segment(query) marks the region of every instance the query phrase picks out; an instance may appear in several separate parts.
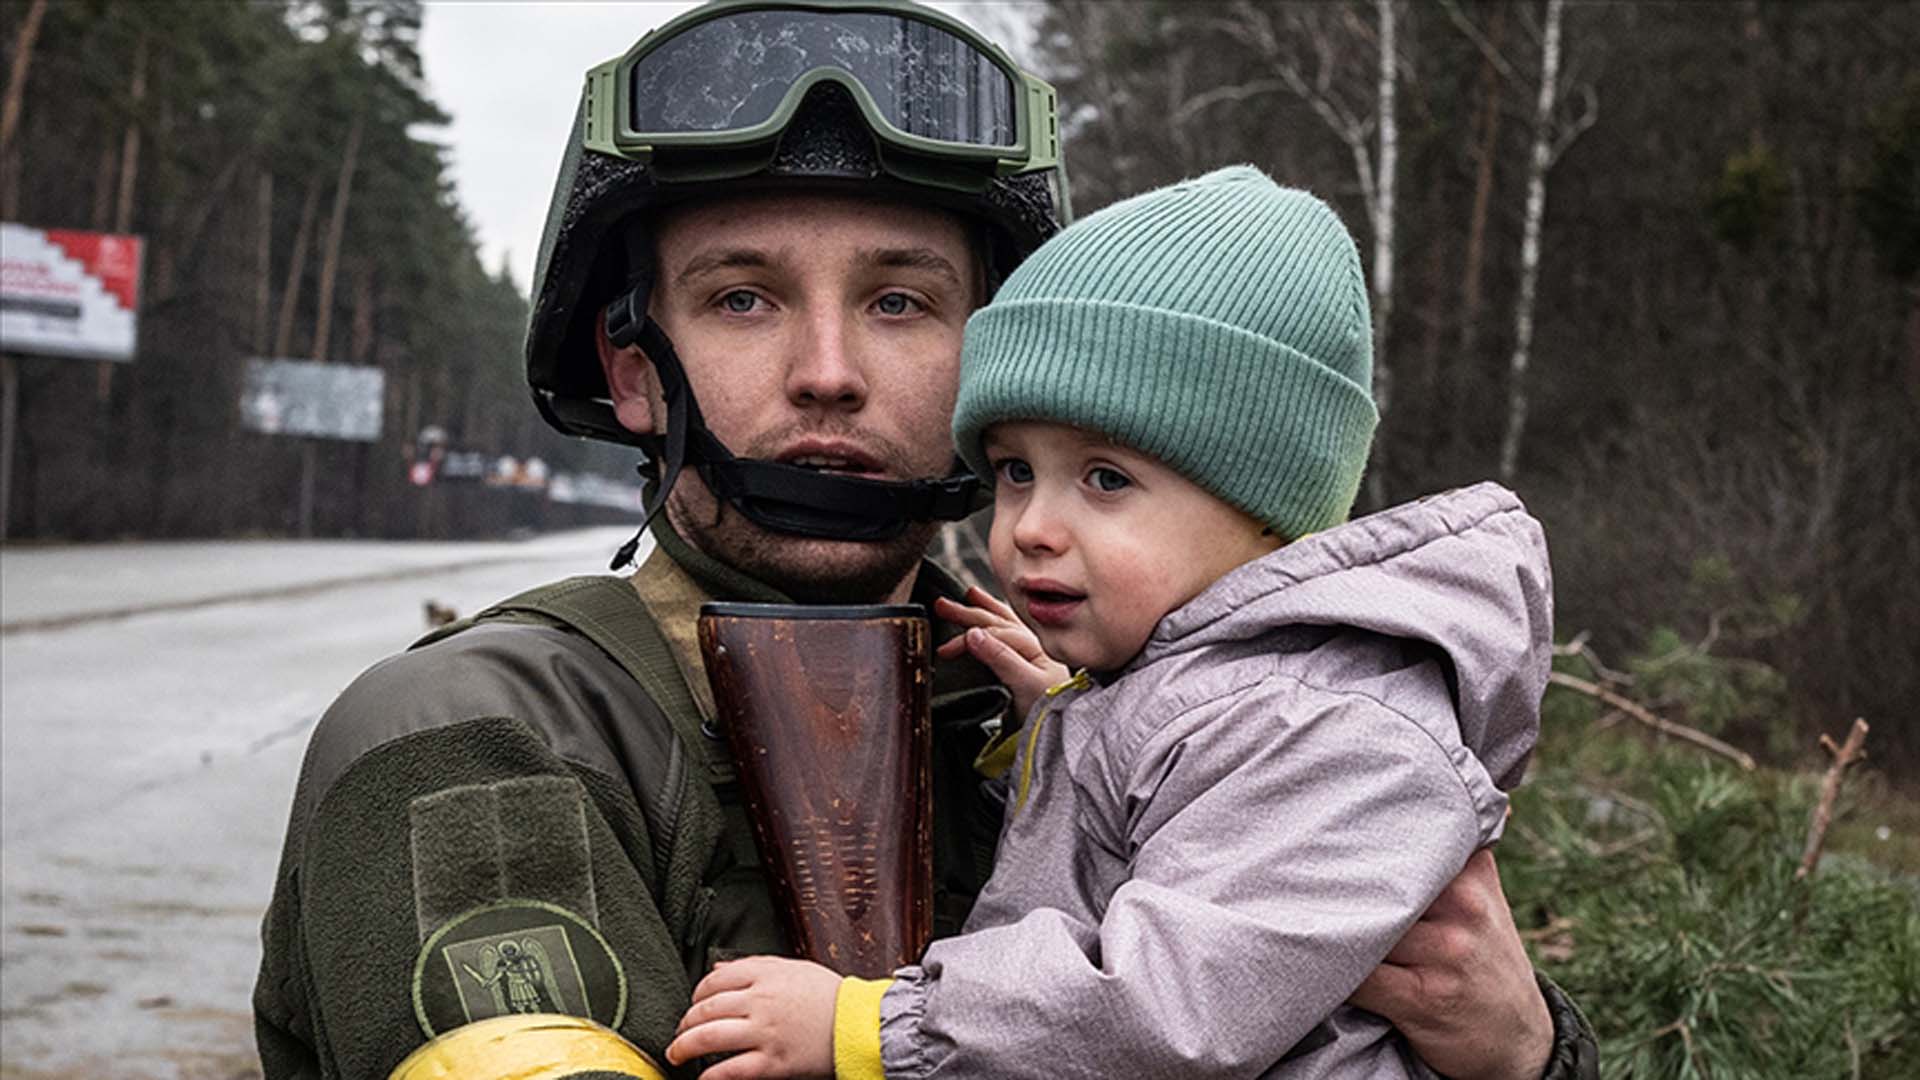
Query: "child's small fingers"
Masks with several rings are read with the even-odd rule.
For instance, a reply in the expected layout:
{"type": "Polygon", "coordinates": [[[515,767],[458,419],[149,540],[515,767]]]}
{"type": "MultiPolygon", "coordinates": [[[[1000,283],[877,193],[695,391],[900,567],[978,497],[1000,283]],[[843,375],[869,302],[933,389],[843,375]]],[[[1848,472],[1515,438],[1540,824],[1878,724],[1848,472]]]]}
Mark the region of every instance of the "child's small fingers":
{"type": "Polygon", "coordinates": [[[1028,676],[1031,666],[1019,652],[992,632],[982,629],[973,629],[966,633],[967,650],[978,660],[984,664],[1004,683],[1011,684],[1028,676]]]}
{"type": "Polygon", "coordinates": [[[1016,620],[1017,616],[1011,607],[1004,601],[976,585],[969,588],[967,595],[970,602],[995,613],[1009,620],[1016,620]]]}
{"type": "Polygon", "coordinates": [[[700,1080],[757,1080],[757,1078],[783,1075],[773,1067],[770,1056],[759,1051],[750,1051],[729,1058],[707,1069],[700,1074],[700,1080]]]}
{"type": "Polygon", "coordinates": [[[749,1015],[748,994],[743,990],[732,990],[721,992],[696,1000],[682,1017],[676,1029],[677,1035],[703,1023],[725,1018],[743,1018],[749,1015]]]}
{"type": "Polygon", "coordinates": [[[755,969],[743,961],[735,961],[718,965],[695,986],[692,997],[696,1001],[730,990],[736,990],[752,985],[756,974],[755,969]]]}
{"type": "Polygon", "coordinates": [[[744,1050],[755,1046],[755,1031],[753,1023],[745,1019],[729,1017],[703,1022],[680,1033],[667,1045],[666,1055],[670,1064],[679,1065],[696,1058],[710,1054],[744,1050]]]}
{"type": "Polygon", "coordinates": [[[992,625],[999,621],[993,612],[986,610],[961,604],[944,597],[935,600],[935,613],[943,619],[962,626],[977,627],[992,625]]]}
{"type": "Polygon", "coordinates": [[[1021,626],[985,628],[982,632],[1030,665],[1044,664],[1049,660],[1037,638],[1021,626]]]}
{"type": "Polygon", "coordinates": [[[942,659],[951,659],[961,654],[966,648],[965,634],[960,634],[937,646],[935,651],[937,656],[942,659]]]}

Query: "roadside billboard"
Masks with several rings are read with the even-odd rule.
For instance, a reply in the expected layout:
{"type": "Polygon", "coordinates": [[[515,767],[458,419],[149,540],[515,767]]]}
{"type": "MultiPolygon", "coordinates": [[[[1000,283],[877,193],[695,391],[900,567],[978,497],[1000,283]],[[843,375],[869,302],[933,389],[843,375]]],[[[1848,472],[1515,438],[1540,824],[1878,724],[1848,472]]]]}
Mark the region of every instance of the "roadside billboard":
{"type": "Polygon", "coordinates": [[[248,360],[240,403],[242,427],[265,434],[290,435],[372,442],[381,434],[384,392],[384,371],[378,367],[320,363],[311,361],[257,358],[248,360]]]}
{"type": "Polygon", "coordinates": [[[0,223],[0,351],[122,361],[134,359],[143,243],[141,237],[91,232],[39,229],[13,223],[0,223]]]}
{"type": "Polygon", "coordinates": [[[640,485],[629,480],[620,480],[593,473],[555,473],[547,484],[547,495],[553,502],[586,504],[631,511],[637,513],[644,511],[644,492],[640,485]]]}

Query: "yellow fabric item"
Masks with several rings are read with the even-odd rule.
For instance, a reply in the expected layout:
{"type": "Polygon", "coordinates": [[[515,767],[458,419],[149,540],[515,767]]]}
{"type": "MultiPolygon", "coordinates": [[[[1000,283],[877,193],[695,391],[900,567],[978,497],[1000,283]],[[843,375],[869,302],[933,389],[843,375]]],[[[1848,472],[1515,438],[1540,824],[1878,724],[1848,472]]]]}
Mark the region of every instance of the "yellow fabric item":
{"type": "Polygon", "coordinates": [[[1082,690],[1089,689],[1093,685],[1092,680],[1085,668],[1077,671],[1068,679],[1046,690],[1043,695],[1048,698],[1052,698],[1070,690],[1082,690]]]}
{"type": "Polygon", "coordinates": [[[975,760],[974,765],[976,772],[988,779],[997,779],[1011,768],[1016,758],[1018,749],[1017,731],[1002,730],[994,735],[975,760]]]}
{"type": "MultiPolygon", "coordinates": [[[[1028,734],[1014,808],[1016,814],[1023,808],[1029,792],[1035,748],[1040,729],[1052,710],[1048,709],[1035,717],[1028,734]]],[[[1074,673],[1069,679],[1046,690],[1044,695],[1048,700],[1070,690],[1082,690],[1090,688],[1093,684],[1087,672],[1083,669],[1074,673]]]]}
{"type": "Polygon", "coordinates": [[[885,1080],[881,1054],[880,1027],[881,999],[894,982],[892,978],[875,980],[847,977],[842,980],[836,997],[833,1044],[835,1074],[836,1080],[885,1080]]]}
{"type": "Polygon", "coordinates": [[[644,1080],[667,1080],[665,1073],[651,1058],[608,1028],[584,1018],[553,1014],[514,1014],[483,1020],[447,1031],[413,1052],[390,1074],[389,1080],[556,1080],[582,1072],[595,1071],[644,1080]]]}
{"type": "MultiPolygon", "coordinates": [[[[993,736],[975,759],[973,766],[977,773],[988,779],[997,779],[1008,771],[1016,760],[1018,748],[1018,729],[1010,730],[1003,728],[993,736]]],[[[1067,680],[1045,691],[1044,697],[1052,698],[1068,690],[1089,688],[1092,684],[1089,675],[1082,669],[1067,680]]]]}
{"type": "Polygon", "coordinates": [[[1036,715],[1031,724],[1021,765],[1021,770],[1013,813],[1018,814],[1023,807],[1029,793],[1035,749],[1039,732],[1045,721],[1051,714],[1051,709],[1036,715]]]}

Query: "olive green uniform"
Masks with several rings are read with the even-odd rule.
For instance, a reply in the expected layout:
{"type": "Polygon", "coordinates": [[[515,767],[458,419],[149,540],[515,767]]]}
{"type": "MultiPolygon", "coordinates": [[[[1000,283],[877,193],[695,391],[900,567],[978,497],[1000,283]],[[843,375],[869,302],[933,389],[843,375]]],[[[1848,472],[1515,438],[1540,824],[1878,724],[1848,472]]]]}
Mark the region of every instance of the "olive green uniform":
{"type": "MultiPolygon", "coordinates": [[[[777,602],[787,599],[704,556],[656,524],[661,545],[632,579],[578,579],[547,589],[590,594],[589,630],[604,642],[654,636],[666,647],[617,660],[585,633],[511,601],[472,624],[458,624],[373,667],[348,687],[320,721],[307,752],[263,937],[264,955],[254,997],[258,1043],[267,1077],[382,1077],[433,1031],[534,1001],[595,1016],[659,1059],[698,980],[714,961],[735,955],[789,952],[760,869],[723,743],[709,735],[712,710],[692,635],[699,603],[712,598],[777,602]],[[657,702],[628,669],[650,664],[660,698],[657,702]]],[[[970,766],[1009,699],[983,666],[963,660],[938,664],[934,683],[936,932],[955,932],[989,868],[1000,812],[970,766]]],[[[944,573],[924,564],[913,600],[960,593],[944,573]]],[[[957,631],[936,625],[936,640],[957,631]]]]}
{"type": "MultiPolygon", "coordinates": [[[[719,958],[789,951],[757,858],[724,744],[711,735],[712,708],[693,636],[699,603],[712,599],[781,602],[787,598],[704,555],[656,523],[659,547],[630,581],[589,577],[548,586],[431,635],[413,649],[374,666],[348,687],[320,721],[307,752],[263,934],[264,955],[254,994],[257,1039],[266,1078],[381,1078],[433,1033],[533,1002],[603,1021],[660,1061],[695,983],[719,958]]],[[[989,870],[1003,804],[971,766],[1009,700],[984,667],[965,658],[936,665],[934,692],[936,935],[956,932],[989,870]]],[[[1542,981],[1556,1021],[1556,1053],[1545,1079],[1593,1075],[1592,1034],[1566,997],[1542,981]]],[[[960,590],[939,568],[923,563],[913,600],[925,604],[960,590]]],[[[936,622],[936,641],[958,631],[936,622]]]]}

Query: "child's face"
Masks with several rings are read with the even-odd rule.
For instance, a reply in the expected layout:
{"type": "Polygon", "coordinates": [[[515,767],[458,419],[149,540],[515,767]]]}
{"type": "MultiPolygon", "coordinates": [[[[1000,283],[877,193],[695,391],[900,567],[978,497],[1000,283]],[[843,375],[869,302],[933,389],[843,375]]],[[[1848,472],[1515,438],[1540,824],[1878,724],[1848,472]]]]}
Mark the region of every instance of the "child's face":
{"type": "Polygon", "coordinates": [[[1229,570],[1279,547],[1279,539],[1262,535],[1262,524],[1154,459],[1081,429],[1051,422],[1013,421],[992,425],[983,442],[996,474],[995,510],[989,545],[993,568],[1017,614],[1033,629],[1048,654],[1072,668],[1115,671],[1140,651],[1159,619],[1189,601],[1229,570]]]}

